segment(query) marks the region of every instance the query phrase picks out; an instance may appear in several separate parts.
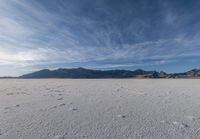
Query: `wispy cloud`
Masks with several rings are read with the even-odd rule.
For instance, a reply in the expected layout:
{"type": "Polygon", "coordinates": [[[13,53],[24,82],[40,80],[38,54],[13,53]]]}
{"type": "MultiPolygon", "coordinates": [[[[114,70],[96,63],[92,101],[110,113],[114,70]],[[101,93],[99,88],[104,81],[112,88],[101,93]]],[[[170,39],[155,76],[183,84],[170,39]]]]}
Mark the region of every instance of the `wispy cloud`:
{"type": "Polygon", "coordinates": [[[167,3],[162,1],[149,3],[148,1],[138,2],[128,1],[122,4],[117,1],[112,1],[113,5],[104,1],[92,1],[88,0],[84,1],[59,1],[19,0],[21,1],[2,0],[0,4],[0,58],[1,74],[10,75],[6,72],[8,69],[18,69],[13,75],[18,74],[38,68],[61,67],[69,67],[75,63],[87,63],[88,67],[100,68],[135,67],[144,67],[150,65],[163,65],[167,63],[173,63],[178,58],[185,58],[189,57],[200,56],[200,34],[195,29],[199,28],[200,22],[197,18],[198,12],[194,10],[192,17],[189,12],[182,13],[180,8],[176,2],[167,3]],[[188,27],[189,21],[193,21],[194,26],[188,27]],[[187,30],[194,30],[192,34],[187,30]],[[91,63],[96,63],[95,66],[91,63]]]}

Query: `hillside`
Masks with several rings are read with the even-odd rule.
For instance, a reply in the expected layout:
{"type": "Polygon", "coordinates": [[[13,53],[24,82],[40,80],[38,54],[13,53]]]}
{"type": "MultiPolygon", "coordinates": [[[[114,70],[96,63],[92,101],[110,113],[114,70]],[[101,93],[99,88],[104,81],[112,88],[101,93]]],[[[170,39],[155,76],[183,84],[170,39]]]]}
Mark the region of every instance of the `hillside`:
{"type": "Polygon", "coordinates": [[[132,71],[128,70],[104,70],[106,71],[100,70],[96,70],[81,68],[77,68],[67,69],[59,68],[61,69],[52,70],[46,69],[23,75],[18,78],[199,78],[200,76],[200,70],[196,69],[191,70],[183,73],[178,73],[168,74],[162,71],[161,72],[153,71],[147,71],[139,69],[137,70],[132,71]]]}

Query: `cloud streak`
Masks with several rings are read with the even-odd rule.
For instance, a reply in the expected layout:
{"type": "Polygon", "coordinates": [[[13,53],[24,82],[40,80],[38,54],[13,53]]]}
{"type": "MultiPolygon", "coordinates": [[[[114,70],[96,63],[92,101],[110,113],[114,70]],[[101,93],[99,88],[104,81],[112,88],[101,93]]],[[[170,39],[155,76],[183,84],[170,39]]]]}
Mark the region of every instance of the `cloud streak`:
{"type": "MultiPolygon", "coordinates": [[[[198,17],[199,10],[193,5],[199,5],[198,2],[193,1],[185,6],[184,2],[178,1],[174,2],[172,1],[164,2],[159,0],[150,3],[148,0],[140,1],[127,1],[123,4],[119,1],[110,0],[110,1],[101,0],[90,1],[92,0],[81,1],[77,0],[73,1],[46,1],[32,0],[28,1],[24,0],[18,1],[2,0],[0,4],[0,57],[1,75],[17,75],[34,69],[47,68],[52,68],[78,66],[84,66],[84,63],[88,63],[85,66],[95,68],[124,68],[131,67],[132,69],[139,68],[147,68],[151,65],[161,66],[166,64],[172,64],[178,62],[178,59],[182,59],[194,57],[193,61],[197,61],[200,56],[200,34],[195,30],[200,29],[198,17]],[[16,69],[16,72],[8,74],[8,70],[16,69]],[[183,12],[192,9],[194,13],[183,12]]],[[[168,70],[166,67],[162,70],[168,70]]],[[[170,70],[173,70],[173,65],[170,70]]]]}

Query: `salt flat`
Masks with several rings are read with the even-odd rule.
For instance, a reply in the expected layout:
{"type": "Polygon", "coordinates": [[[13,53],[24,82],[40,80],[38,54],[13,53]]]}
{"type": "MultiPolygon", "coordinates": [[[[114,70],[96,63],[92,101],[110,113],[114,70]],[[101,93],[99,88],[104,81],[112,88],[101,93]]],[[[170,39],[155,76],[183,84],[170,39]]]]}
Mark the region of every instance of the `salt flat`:
{"type": "Polygon", "coordinates": [[[108,79],[40,79],[31,80],[29,79],[2,79],[0,82],[0,139],[84,139],[171,139],[200,139],[200,80],[190,79],[108,79]]]}

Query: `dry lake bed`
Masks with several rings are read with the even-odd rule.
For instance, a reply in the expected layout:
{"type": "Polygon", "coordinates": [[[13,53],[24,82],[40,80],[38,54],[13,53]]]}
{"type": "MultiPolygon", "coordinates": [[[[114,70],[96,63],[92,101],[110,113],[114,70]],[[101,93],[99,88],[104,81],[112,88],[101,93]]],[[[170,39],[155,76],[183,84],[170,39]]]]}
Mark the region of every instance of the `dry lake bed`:
{"type": "Polygon", "coordinates": [[[0,139],[200,139],[200,80],[190,79],[90,79],[33,79],[2,79],[0,82],[0,139]]]}

